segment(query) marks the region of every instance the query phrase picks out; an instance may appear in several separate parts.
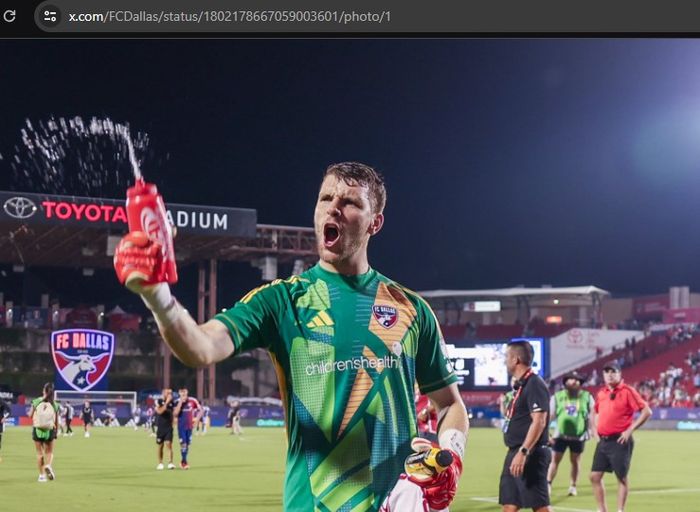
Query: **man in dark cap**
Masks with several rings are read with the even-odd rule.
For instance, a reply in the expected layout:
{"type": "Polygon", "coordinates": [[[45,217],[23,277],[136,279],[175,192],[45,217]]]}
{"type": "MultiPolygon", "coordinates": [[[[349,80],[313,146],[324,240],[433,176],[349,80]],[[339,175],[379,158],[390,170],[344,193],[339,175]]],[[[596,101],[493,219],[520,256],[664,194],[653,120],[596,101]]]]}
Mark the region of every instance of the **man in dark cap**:
{"type": "Polygon", "coordinates": [[[568,491],[569,496],[577,496],[577,482],[580,470],[580,463],[585,441],[592,436],[590,429],[593,424],[592,419],[595,414],[593,397],[590,393],[582,388],[585,378],[575,371],[564,375],[561,380],[565,388],[552,395],[550,402],[550,417],[555,419],[556,425],[552,438],[552,445],[553,457],[548,470],[548,482],[551,490],[551,485],[557,473],[558,467],[567,448],[569,449],[571,465],[570,485],[568,491]]]}
{"type": "Polygon", "coordinates": [[[603,372],[605,386],[600,389],[596,397],[595,410],[597,414],[596,428],[599,439],[594,456],[590,478],[599,512],[608,512],[605,500],[605,490],[602,480],[604,472],[614,472],[618,481],[617,506],[618,512],[624,511],[629,489],[628,476],[634,444],[632,433],[647,421],[653,412],[636,390],[623,382],[619,365],[615,361],[604,365],[603,372]],[[632,417],[636,411],[641,412],[636,420],[632,417]]]}

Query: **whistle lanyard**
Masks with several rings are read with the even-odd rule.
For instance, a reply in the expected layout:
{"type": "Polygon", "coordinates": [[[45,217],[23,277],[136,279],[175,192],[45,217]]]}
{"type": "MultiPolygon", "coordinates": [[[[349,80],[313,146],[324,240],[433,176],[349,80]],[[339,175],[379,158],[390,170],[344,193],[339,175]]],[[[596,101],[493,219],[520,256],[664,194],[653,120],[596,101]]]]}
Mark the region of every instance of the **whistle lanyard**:
{"type": "Polygon", "coordinates": [[[532,369],[529,369],[523,376],[519,381],[522,384],[518,388],[510,405],[506,417],[507,421],[511,420],[514,412],[517,400],[518,400],[527,380],[529,379],[532,374],[532,369]]]}

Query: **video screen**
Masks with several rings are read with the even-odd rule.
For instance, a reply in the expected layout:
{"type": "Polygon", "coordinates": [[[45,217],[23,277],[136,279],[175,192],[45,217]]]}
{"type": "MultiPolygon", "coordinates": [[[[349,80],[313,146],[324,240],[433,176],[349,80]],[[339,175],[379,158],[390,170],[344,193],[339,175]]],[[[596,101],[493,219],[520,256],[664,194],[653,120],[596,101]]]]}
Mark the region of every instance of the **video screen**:
{"type": "MultiPolygon", "coordinates": [[[[505,361],[506,350],[508,342],[504,341],[471,342],[468,346],[447,345],[448,356],[452,362],[454,370],[459,379],[458,384],[461,389],[467,390],[476,389],[505,389],[510,387],[509,378],[505,361]]],[[[547,377],[547,360],[545,348],[546,344],[543,338],[515,338],[510,341],[527,341],[532,345],[534,352],[534,357],[532,366],[534,371],[543,378],[547,377]]]]}

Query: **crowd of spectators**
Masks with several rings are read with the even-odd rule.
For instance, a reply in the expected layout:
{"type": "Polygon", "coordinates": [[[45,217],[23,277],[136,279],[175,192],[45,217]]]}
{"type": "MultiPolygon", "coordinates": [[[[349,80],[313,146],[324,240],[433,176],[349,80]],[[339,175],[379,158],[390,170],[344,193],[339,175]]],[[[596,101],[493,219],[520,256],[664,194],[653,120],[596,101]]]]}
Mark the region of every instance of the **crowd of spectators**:
{"type": "Polygon", "coordinates": [[[635,384],[641,395],[653,407],[700,407],[700,369],[698,365],[700,358],[700,348],[696,354],[689,353],[689,357],[696,361],[690,372],[684,371],[682,367],[670,363],[665,371],[660,372],[658,379],[648,379],[635,384]]]}

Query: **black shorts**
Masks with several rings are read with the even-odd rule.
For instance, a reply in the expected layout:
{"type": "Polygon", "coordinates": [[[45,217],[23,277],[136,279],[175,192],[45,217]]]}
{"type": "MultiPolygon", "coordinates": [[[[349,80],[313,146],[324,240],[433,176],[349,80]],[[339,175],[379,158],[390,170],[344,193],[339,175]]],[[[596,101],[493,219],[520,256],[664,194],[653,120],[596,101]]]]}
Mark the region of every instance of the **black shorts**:
{"type": "Polygon", "coordinates": [[[568,447],[571,453],[577,454],[581,454],[584,450],[584,441],[576,440],[569,440],[560,438],[556,438],[552,447],[553,452],[564,453],[568,447]]]}
{"type": "Polygon", "coordinates": [[[37,442],[43,443],[47,443],[53,441],[56,437],[56,430],[52,429],[48,438],[39,438],[37,435],[36,428],[32,428],[32,439],[37,442]]]}
{"type": "Polygon", "coordinates": [[[82,418],[85,425],[91,425],[93,424],[92,417],[90,416],[86,416],[88,417],[83,416],[83,418],[82,418]]]}
{"type": "Polygon", "coordinates": [[[166,429],[162,429],[158,428],[156,434],[156,442],[158,445],[162,444],[167,441],[168,442],[172,442],[173,438],[173,428],[166,429]]]}
{"type": "Polygon", "coordinates": [[[634,445],[634,441],[631,437],[626,444],[621,444],[616,441],[619,436],[613,436],[610,438],[601,439],[597,444],[593,459],[592,468],[592,472],[614,472],[618,479],[622,479],[626,477],[629,472],[634,445]]]}
{"type": "Polygon", "coordinates": [[[523,476],[515,478],[510,471],[510,467],[513,457],[518,453],[519,447],[510,448],[505,459],[500,480],[499,493],[499,505],[514,505],[520,508],[538,508],[550,505],[547,478],[547,473],[551,460],[551,450],[544,446],[535,447],[526,459],[523,476]]]}

